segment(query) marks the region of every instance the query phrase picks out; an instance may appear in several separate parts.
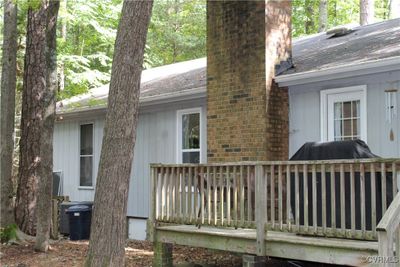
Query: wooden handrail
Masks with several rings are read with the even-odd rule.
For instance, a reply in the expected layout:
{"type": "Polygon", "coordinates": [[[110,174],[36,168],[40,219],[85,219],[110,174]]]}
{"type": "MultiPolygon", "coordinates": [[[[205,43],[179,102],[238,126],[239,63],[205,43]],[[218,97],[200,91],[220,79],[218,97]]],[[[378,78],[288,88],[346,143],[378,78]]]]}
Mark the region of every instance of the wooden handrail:
{"type": "Polygon", "coordinates": [[[377,228],[379,247],[380,266],[385,267],[393,267],[397,266],[400,262],[400,197],[400,193],[397,194],[379,223],[377,228]],[[396,253],[394,252],[394,248],[396,249],[396,253]]]}
{"type": "Polygon", "coordinates": [[[397,193],[397,194],[379,223],[376,230],[379,231],[393,232],[394,231],[399,227],[400,223],[400,193],[397,193]]]}
{"type": "Polygon", "coordinates": [[[349,164],[353,163],[357,164],[362,163],[400,163],[400,158],[370,158],[366,159],[345,159],[323,160],[316,160],[294,161],[247,161],[233,162],[213,163],[209,163],[193,164],[189,163],[179,164],[173,164],[151,163],[149,167],[205,167],[210,166],[208,167],[217,166],[238,166],[245,165],[243,166],[254,165],[304,165],[304,164],[308,165],[319,164],[317,165],[324,164],[349,164]]]}

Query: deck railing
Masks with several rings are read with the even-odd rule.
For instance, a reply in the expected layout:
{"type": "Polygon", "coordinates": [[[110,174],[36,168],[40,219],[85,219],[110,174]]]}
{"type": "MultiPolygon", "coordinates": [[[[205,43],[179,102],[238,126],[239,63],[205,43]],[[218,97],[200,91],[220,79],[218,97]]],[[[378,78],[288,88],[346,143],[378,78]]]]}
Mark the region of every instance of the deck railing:
{"type": "Polygon", "coordinates": [[[390,205],[387,211],[384,215],[377,227],[379,243],[379,255],[383,258],[377,259],[382,266],[389,267],[393,266],[398,266],[400,262],[400,193],[397,193],[395,198],[390,205]]]}
{"type": "Polygon", "coordinates": [[[398,192],[398,182],[400,171],[400,159],[364,159],[360,160],[298,161],[247,162],[216,164],[189,164],[171,165],[151,164],[152,182],[152,210],[151,219],[157,222],[179,224],[208,225],[220,227],[256,228],[258,233],[257,237],[262,239],[266,230],[283,231],[309,235],[371,240],[377,240],[377,225],[398,192]]]}

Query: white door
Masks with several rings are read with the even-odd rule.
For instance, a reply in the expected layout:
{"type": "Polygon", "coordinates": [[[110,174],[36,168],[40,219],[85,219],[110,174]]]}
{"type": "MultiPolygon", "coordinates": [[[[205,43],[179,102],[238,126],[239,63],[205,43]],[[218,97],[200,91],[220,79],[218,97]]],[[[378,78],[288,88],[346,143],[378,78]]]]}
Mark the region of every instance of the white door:
{"type": "Polygon", "coordinates": [[[356,87],[326,90],[321,95],[325,96],[320,100],[325,102],[324,109],[321,116],[327,120],[322,122],[322,127],[326,128],[321,131],[326,133],[323,137],[323,141],[335,141],[360,139],[367,142],[367,132],[366,103],[365,88],[361,89],[356,87]]]}

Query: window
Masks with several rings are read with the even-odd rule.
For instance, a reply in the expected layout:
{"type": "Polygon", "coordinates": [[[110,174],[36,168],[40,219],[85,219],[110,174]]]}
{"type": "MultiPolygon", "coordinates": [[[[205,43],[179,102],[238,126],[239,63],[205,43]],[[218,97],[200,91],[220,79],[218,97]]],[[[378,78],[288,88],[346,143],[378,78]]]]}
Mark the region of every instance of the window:
{"type": "Polygon", "coordinates": [[[53,182],[52,195],[55,196],[62,196],[62,183],[63,185],[62,176],[62,172],[60,171],[54,171],[53,174],[53,182]]]}
{"type": "Polygon", "coordinates": [[[334,123],[334,141],[348,140],[361,139],[360,132],[361,134],[360,123],[361,120],[360,115],[360,100],[354,100],[352,101],[337,102],[333,103],[334,107],[334,119],[333,117],[334,123]]]}
{"type": "Polygon", "coordinates": [[[326,90],[321,91],[321,137],[322,141],[335,141],[360,139],[366,142],[367,140],[367,136],[366,101],[366,86],[356,86],[352,87],[326,90]]]}
{"type": "Polygon", "coordinates": [[[189,110],[184,110],[178,111],[178,158],[178,163],[200,163],[201,159],[201,109],[191,109],[189,110]]]}
{"type": "Polygon", "coordinates": [[[80,186],[85,187],[93,187],[93,124],[84,124],[80,126],[80,186]]]}

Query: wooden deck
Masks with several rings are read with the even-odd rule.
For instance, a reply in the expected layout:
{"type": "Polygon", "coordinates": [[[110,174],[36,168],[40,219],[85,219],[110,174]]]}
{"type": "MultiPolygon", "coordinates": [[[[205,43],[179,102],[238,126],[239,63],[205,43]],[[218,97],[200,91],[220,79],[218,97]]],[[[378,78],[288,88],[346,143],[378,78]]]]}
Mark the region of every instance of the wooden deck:
{"type": "Polygon", "coordinates": [[[152,208],[148,226],[149,239],[158,242],[208,248],[262,256],[356,266],[400,266],[400,193],[398,193],[398,182],[400,171],[400,159],[369,159],[367,160],[335,160],[331,161],[230,163],[220,164],[152,165],[152,208]]]}
{"type": "MultiPolygon", "coordinates": [[[[272,257],[310,261],[325,263],[349,265],[354,266],[367,266],[367,257],[372,256],[378,256],[378,242],[374,241],[365,241],[344,239],[301,236],[291,233],[269,231],[266,235],[265,240],[266,244],[265,255],[272,257]]],[[[178,225],[176,226],[161,226],[156,228],[156,241],[160,242],[221,250],[249,254],[257,254],[256,241],[256,229],[250,229],[219,228],[207,227],[199,227],[188,225],[178,225]]]]}

